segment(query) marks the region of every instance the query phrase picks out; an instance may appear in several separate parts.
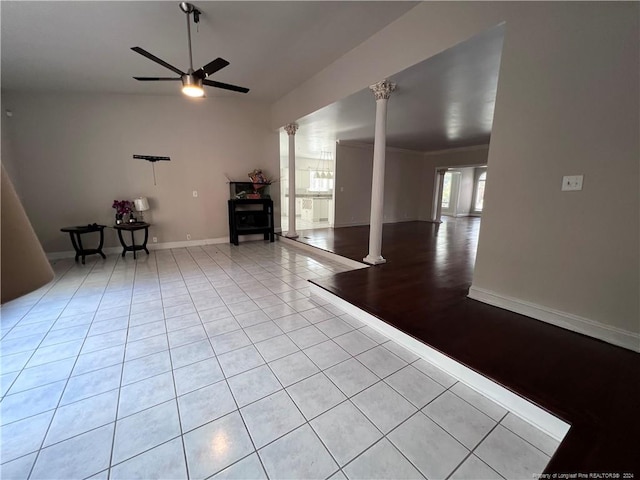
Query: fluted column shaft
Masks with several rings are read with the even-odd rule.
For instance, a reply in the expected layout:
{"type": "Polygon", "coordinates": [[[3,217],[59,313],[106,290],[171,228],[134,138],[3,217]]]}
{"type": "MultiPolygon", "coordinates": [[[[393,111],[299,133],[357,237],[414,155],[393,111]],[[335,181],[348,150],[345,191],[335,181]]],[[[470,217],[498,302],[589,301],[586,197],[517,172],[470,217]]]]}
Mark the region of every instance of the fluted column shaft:
{"type": "Polygon", "coordinates": [[[284,128],[288,135],[288,156],[289,183],[288,188],[289,192],[288,201],[288,230],[285,236],[289,238],[297,238],[298,236],[295,225],[296,215],[296,199],[295,176],[295,135],[298,129],[298,125],[294,123],[286,125],[284,128]]]}
{"type": "Polygon", "coordinates": [[[382,234],[384,215],[384,185],[386,146],[387,103],[391,93],[396,88],[395,84],[385,80],[370,86],[376,98],[376,113],[373,160],[373,171],[371,201],[369,252],[363,261],[370,264],[379,264],[387,262],[382,256],[382,234]]]}

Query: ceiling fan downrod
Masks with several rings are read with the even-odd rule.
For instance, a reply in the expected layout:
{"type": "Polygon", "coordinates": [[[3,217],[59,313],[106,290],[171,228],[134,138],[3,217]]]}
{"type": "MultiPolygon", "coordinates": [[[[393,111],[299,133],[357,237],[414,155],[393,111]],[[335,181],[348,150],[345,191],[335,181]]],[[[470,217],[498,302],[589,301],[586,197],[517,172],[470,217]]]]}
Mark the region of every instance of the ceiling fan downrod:
{"type": "Polygon", "coordinates": [[[179,7],[186,15],[187,22],[188,42],[189,57],[190,67],[188,72],[189,74],[193,73],[192,46],[191,37],[190,20],[189,16],[193,13],[194,19],[194,23],[199,23],[199,18],[201,11],[196,8],[193,4],[186,2],[180,2],[179,7]]]}

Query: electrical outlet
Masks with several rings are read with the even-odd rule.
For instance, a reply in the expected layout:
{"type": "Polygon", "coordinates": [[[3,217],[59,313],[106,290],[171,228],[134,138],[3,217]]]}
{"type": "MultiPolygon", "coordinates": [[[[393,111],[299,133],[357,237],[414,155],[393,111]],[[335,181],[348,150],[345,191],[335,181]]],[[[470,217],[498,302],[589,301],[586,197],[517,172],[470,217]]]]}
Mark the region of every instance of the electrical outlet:
{"type": "Polygon", "coordinates": [[[198,197],[198,191],[194,190],[192,193],[192,194],[194,198],[198,197]]]}
{"type": "Polygon", "coordinates": [[[575,175],[571,176],[564,176],[562,182],[562,191],[577,191],[582,190],[583,180],[583,175],[575,175]]]}
{"type": "Polygon", "coordinates": [[[152,241],[153,243],[157,243],[158,242],[158,238],[154,236],[153,238],[152,236],[152,241]]]}
{"type": "Polygon", "coordinates": [[[191,240],[191,235],[189,234],[186,235],[187,240],[191,240]]]}

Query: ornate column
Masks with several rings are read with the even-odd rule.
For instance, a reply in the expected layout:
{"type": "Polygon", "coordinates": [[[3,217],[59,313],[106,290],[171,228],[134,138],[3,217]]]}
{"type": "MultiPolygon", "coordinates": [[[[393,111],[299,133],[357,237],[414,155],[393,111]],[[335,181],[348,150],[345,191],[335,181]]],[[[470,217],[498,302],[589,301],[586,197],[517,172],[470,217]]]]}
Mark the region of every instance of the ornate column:
{"type": "Polygon", "coordinates": [[[396,89],[396,84],[392,83],[385,79],[369,87],[374,94],[376,101],[376,114],[374,143],[373,168],[369,247],[369,253],[362,261],[371,264],[379,264],[387,262],[381,255],[382,241],[384,194],[385,157],[386,153],[386,136],[387,102],[391,93],[396,89]]]}
{"type": "Polygon", "coordinates": [[[442,223],[441,218],[442,200],[444,180],[444,176],[448,170],[446,169],[436,169],[436,175],[434,181],[434,201],[432,207],[432,222],[437,223],[442,223]]]}
{"type": "Polygon", "coordinates": [[[289,156],[288,162],[289,178],[289,183],[288,188],[289,192],[288,225],[288,230],[285,236],[289,238],[297,238],[298,236],[295,226],[296,210],[295,206],[296,202],[295,177],[295,135],[298,129],[298,124],[293,123],[283,126],[288,135],[289,145],[288,144],[289,156]]]}

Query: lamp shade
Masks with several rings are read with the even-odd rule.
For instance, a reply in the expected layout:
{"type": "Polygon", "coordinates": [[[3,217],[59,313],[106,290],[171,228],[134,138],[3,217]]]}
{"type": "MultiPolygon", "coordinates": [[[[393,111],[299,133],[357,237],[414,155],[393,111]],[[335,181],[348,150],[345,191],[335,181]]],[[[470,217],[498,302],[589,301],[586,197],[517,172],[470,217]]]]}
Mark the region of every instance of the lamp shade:
{"type": "Polygon", "coordinates": [[[136,211],[140,212],[149,210],[150,208],[148,201],[146,197],[139,197],[135,199],[134,200],[134,204],[136,211]]]}

